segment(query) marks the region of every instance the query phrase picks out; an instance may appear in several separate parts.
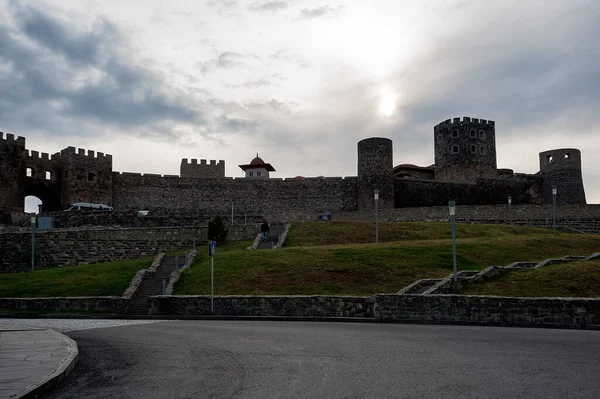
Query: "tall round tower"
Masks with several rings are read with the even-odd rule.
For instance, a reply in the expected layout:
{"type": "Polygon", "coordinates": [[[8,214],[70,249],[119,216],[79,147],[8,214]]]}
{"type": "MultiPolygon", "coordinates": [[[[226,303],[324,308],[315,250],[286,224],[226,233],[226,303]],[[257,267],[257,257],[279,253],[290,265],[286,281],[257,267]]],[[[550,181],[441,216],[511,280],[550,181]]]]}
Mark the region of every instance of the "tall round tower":
{"type": "Polygon", "coordinates": [[[472,182],[481,177],[487,178],[497,176],[497,168],[495,134],[495,122],[487,120],[467,117],[450,119],[439,124],[434,127],[435,172],[435,180],[448,181],[472,182]]]}
{"type": "Polygon", "coordinates": [[[393,161],[393,145],[392,140],[385,138],[368,138],[358,142],[358,210],[370,209],[374,209],[374,190],[379,189],[379,208],[394,208],[394,202],[393,161]]]}
{"type": "Polygon", "coordinates": [[[558,204],[585,204],[586,201],[581,168],[581,153],[578,149],[569,148],[565,149],[555,149],[539,153],[540,167],[540,171],[543,178],[542,191],[542,199],[544,203],[552,203],[552,187],[557,187],[557,195],[556,199],[558,204]]]}

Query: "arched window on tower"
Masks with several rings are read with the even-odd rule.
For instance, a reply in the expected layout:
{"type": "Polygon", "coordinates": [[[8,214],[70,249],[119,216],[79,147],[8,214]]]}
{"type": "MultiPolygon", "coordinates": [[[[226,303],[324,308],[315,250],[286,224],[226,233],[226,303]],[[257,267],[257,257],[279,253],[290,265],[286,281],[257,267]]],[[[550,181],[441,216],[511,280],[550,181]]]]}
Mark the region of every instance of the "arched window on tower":
{"type": "Polygon", "coordinates": [[[485,147],[483,146],[480,147],[480,152],[481,154],[485,154],[486,152],[485,147]]]}
{"type": "Polygon", "coordinates": [[[452,154],[458,154],[459,152],[459,147],[458,145],[454,145],[451,150],[452,152],[452,154]]]}
{"type": "Polygon", "coordinates": [[[477,138],[477,133],[475,129],[472,129],[470,132],[470,137],[473,138],[477,138]]]}
{"type": "Polygon", "coordinates": [[[453,129],[455,130],[452,130],[451,135],[452,138],[458,138],[459,136],[459,131],[457,129],[453,129]]]}

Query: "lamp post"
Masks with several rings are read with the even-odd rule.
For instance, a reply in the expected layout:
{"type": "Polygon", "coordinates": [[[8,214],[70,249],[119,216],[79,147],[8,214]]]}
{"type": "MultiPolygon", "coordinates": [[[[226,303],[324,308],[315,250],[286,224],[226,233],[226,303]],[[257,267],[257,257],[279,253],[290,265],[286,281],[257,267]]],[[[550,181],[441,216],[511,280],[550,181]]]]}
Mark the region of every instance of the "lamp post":
{"type": "Polygon", "coordinates": [[[555,236],[556,232],[556,200],[557,190],[556,186],[553,186],[552,188],[553,204],[553,216],[552,214],[553,220],[553,236],[555,236]]]}
{"type": "Polygon", "coordinates": [[[511,196],[508,196],[508,203],[509,219],[510,225],[513,225],[512,212],[511,210],[512,198],[511,196]]]}
{"type": "Polygon", "coordinates": [[[232,190],[231,199],[231,225],[235,224],[234,223],[234,193],[232,190]]]}
{"type": "Polygon", "coordinates": [[[375,211],[376,231],[376,242],[377,244],[379,239],[378,224],[378,206],[379,194],[379,190],[377,189],[374,190],[375,207],[375,211]]]}
{"type": "Polygon", "coordinates": [[[31,220],[31,271],[35,271],[34,263],[35,265],[35,230],[36,218],[35,214],[32,213],[31,220]]]}
{"type": "Polygon", "coordinates": [[[448,202],[449,208],[449,212],[451,223],[452,240],[453,258],[453,277],[455,281],[456,279],[457,271],[456,250],[455,227],[455,211],[456,213],[455,205],[455,201],[450,201],[448,202]]]}

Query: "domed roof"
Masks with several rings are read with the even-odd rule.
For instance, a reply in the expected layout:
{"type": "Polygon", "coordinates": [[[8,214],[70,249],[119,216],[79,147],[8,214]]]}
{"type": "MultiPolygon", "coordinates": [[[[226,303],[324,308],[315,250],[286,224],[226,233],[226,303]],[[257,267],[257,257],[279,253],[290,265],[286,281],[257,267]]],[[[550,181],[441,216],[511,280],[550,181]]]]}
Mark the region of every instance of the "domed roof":
{"type": "Polygon", "coordinates": [[[250,162],[250,165],[261,165],[265,163],[258,155],[250,162]]]}

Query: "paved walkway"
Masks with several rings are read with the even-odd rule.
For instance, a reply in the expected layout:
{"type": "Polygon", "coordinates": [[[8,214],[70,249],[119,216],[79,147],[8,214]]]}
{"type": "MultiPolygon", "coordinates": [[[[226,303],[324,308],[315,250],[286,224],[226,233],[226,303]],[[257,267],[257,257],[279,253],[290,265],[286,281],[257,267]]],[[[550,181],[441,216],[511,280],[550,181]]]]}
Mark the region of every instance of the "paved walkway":
{"type": "Polygon", "coordinates": [[[71,338],[53,330],[33,327],[24,327],[0,325],[0,399],[11,398],[33,397],[37,393],[52,387],[62,380],[73,369],[78,357],[78,346],[71,338]]]}

